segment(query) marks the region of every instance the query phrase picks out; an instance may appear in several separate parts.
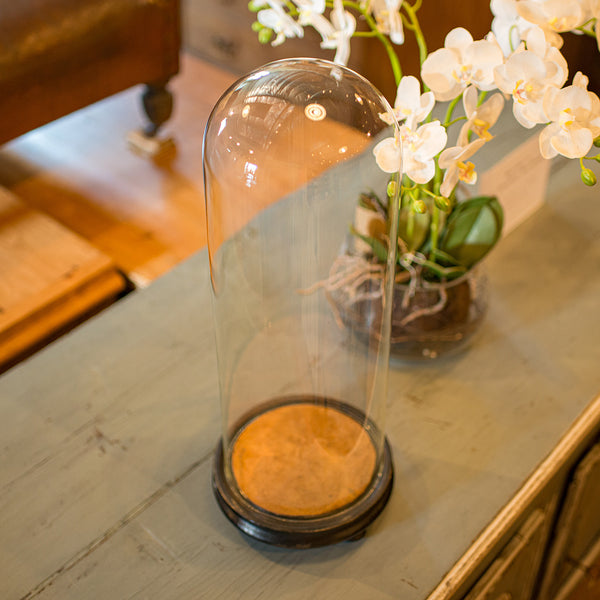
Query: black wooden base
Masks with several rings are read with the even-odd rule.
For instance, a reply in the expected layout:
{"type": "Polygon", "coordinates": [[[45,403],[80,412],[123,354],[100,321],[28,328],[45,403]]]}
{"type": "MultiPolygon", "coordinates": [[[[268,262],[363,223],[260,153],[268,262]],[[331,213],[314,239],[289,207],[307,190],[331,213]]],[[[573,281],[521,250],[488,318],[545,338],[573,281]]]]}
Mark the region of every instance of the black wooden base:
{"type": "MultiPolygon", "coordinates": [[[[263,510],[247,500],[236,487],[231,485],[225,475],[223,450],[221,441],[217,446],[214,457],[212,482],[214,493],[220,507],[229,520],[248,536],[276,546],[292,548],[307,548],[323,546],[363,538],[367,528],[383,510],[390,496],[393,484],[393,467],[390,447],[386,438],[384,446],[384,454],[381,469],[363,495],[346,507],[326,514],[313,517],[293,517],[277,515],[263,510]]],[[[354,408],[347,412],[355,412],[354,408]]]]}

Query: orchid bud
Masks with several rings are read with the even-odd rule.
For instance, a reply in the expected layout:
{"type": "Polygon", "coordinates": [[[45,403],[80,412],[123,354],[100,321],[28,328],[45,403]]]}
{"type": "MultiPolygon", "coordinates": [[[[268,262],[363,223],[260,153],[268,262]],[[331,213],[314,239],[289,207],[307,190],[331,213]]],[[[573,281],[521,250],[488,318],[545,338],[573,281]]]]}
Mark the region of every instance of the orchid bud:
{"type": "Polygon", "coordinates": [[[594,146],[599,147],[600,147],[600,136],[596,137],[593,142],[594,146]]]}
{"type": "Polygon", "coordinates": [[[251,0],[248,4],[248,9],[252,12],[257,12],[263,8],[264,4],[264,2],[256,2],[255,0],[251,0]]]}
{"type": "Polygon", "coordinates": [[[258,39],[261,44],[265,44],[269,43],[271,39],[273,34],[273,30],[271,28],[265,27],[258,32],[258,39]]]}
{"type": "Polygon", "coordinates": [[[387,189],[387,194],[389,198],[393,198],[396,195],[397,191],[397,183],[392,180],[388,182],[387,189]]]}
{"type": "Polygon", "coordinates": [[[256,33],[260,32],[263,28],[263,26],[260,22],[256,21],[252,23],[251,27],[252,31],[253,31],[256,33]]]}
{"type": "Polygon", "coordinates": [[[443,196],[436,196],[434,200],[436,207],[444,212],[449,212],[451,208],[451,203],[449,199],[443,196]]]}
{"type": "Polygon", "coordinates": [[[597,177],[591,169],[587,168],[583,168],[581,172],[581,178],[584,184],[590,186],[594,186],[597,182],[597,177]]]}
{"type": "Polygon", "coordinates": [[[427,211],[427,206],[425,202],[421,199],[417,199],[413,201],[412,206],[414,212],[420,214],[425,214],[427,211]]]}

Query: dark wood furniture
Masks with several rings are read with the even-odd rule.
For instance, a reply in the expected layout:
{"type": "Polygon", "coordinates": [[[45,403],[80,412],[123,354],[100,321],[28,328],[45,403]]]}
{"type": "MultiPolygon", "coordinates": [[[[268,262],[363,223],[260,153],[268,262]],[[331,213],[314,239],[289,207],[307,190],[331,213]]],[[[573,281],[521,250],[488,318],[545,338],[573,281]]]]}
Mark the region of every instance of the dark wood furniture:
{"type": "Polygon", "coordinates": [[[138,84],[146,84],[143,102],[150,123],[145,133],[152,135],[171,114],[172,98],[165,85],[178,71],[180,42],[179,0],[20,0],[16,2],[2,2],[0,6],[0,144],[113,94],[138,84]]]}

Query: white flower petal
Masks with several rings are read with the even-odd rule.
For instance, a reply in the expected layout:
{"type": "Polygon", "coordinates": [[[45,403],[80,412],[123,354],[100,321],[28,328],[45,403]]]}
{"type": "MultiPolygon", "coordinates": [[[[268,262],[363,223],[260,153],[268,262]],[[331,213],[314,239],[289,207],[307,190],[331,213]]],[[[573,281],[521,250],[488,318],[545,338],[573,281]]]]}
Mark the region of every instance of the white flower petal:
{"type": "Polygon", "coordinates": [[[441,153],[438,159],[438,163],[441,169],[446,169],[450,167],[450,166],[458,160],[462,150],[462,146],[455,146],[446,149],[441,153]]]}
{"type": "Polygon", "coordinates": [[[558,153],[568,158],[579,158],[585,156],[589,151],[593,143],[593,138],[590,130],[586,128],[577,128],[569,131],[568,133],[561,130],[551,138],[551,145],[558,153]]]}
{"type": "Polygon", "coordinates": [[[405,162],[404,166],[406,175],[414,182],[420,184],[424,184],[430,181],[435,176],[435,164],[433,160],[420,161],[413,158],[405,162]]]}
{"type": "Polygon", "coordinates": [[[420,147],[416,153],[421,159],[431,158],[443,150],[447,142],[447,133],[445,128],[437,120],[421,126],[417,131],[417,134],[420,140],[420,147]]]}
{"type": "Polygon", "coordinates": [[[442,184],[440,187],[440,194],[448,198],[457,184],[459,180],[459,171],[457,166],[453,165],[452,167],[448,168],[444,174],[442,184]]]}
{"type": "Polygon", "coordinates": [[[452,48],[460,50],[463,50],[473,43],[473,38],[469,31],[462,27],[458,27],[450,31],[446,36],[444,44],[445,48],[452,48]]]}
{"type": "Polygon", "coordinates": [[[387,173],[396,173],[401,171],[402,157],[402,151],[397,141],[394,137],[390,137],[383,140],[376,145],[373,149],[373,153],[380,169],[387,173]]]}
{"type": "Polygon", "coordinates": [[[450,49],[442,48],[430,54],[423,63],[421,72],[422,78],[425,83],[434,93],[436,100],[445,101],[453,99],[466,87],[452,75],[460,70],[460,64],[456,52],[450,49]]]}
{"type": "Polygon", "coordinates": [[[555,135],[559,128],[559,124],[553,123],[543,129],[540,134],[539,139],[539,146],[541,155],[545,159],[549,159],[553,158],[558,155],[558,153],[551,143],[551,138],[555,135]]]}
{"type": "Polygon", "coordinates": [[[416,106],[420,97],[421,91],[420,81],[415,76],[403,76],[398,86],[395,104],[395,107],[406,106],[416,106]]]}
{"type": "Polygon", "coordinates": [[[473,114],[477,108],[478,96],[478,92],[475,86],[472,85],[467,88],[463,94],[463,105],[466,115],[469,119],[473,114]]]}

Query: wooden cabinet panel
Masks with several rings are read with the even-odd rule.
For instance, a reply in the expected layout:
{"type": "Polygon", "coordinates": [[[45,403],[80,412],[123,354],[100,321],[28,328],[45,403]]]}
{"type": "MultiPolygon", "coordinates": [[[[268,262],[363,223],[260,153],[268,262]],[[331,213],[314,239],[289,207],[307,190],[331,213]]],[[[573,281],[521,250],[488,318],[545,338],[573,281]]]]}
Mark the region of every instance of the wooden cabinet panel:
{"type": "Polygon", "coordinates": [[[548,531],[548,525],[551,515],[548,509],[537,508],[529,517],[521,528],[513,537],[464,600],[529,600],[536,580],[536,575],[542,558],[548,531]]]}
{"type": "Polygon", "coordinates": [[[576,577],[581,570],[580,566],[588,563],[591,554],[596,554],[600,532],[600,463],[600,443],[597,443],[583,458],[574,472],[569,484],[560,516],[557,523],[554,539],[546,567],[540,595],[540,600],[554,600],[570,578],[576,577]]]}

